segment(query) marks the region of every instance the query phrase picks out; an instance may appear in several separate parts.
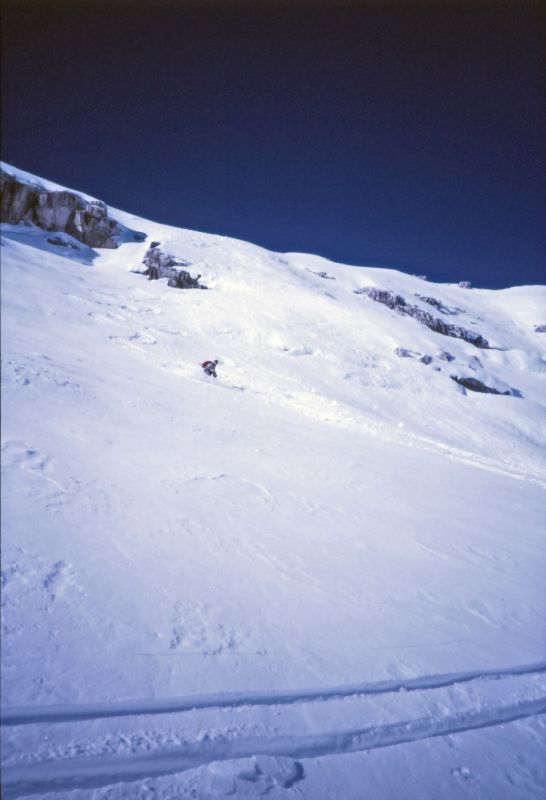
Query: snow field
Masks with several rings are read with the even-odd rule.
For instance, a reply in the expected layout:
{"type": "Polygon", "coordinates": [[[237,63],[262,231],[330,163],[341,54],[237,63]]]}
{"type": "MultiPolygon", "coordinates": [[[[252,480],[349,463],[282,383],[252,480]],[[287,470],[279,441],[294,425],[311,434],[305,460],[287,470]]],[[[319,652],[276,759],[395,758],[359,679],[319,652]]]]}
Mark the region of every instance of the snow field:
{"type": "Polygon", "coordinates": [[[541,322],[543,287],[523,287],[497,292],[436,286],[395,271],[345,267],[312,256],[272,254],[245,243],[157,225],[112,211],[122,223],[147,232],[149,240],[98,253],[55,249],[40,230],[4,226],[2,269],[3,429],[2,434],[3,776],[5,796],[104,798],[250,796],[324,798],[539,798],[544,785],[544,498],[544,344],[532,327],[541,322]],[[416,292],[464,309],[464,324],[482,333],[499,349],[486,351],[432,332],[353,291],[366,284],[391,289],[413,301],[416,292]],[[153,238],[167,251],[190,261],[210,291],[178,291],[133,273],[153,238]],[[518,389],[524,398],[461,393],[438,355],[445,348],[461,369],[475,355],[486,373],[518,389]],[[393,354],[398,346],[434,356],[431,366],[393,354]],[[218,382],[202,376],[199,361],[219,357],[218,382]],[[325,270],[335,281],[309,272],[325,270]]]}

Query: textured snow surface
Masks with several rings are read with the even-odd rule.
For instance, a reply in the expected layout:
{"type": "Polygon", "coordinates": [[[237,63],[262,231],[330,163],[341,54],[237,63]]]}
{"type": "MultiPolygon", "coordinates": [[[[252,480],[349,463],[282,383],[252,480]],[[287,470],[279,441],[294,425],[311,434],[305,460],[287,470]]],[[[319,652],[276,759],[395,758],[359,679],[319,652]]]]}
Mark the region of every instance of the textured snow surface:
{"type": "Polygon", "coordinates": [[[148,239],[107,251],[51,246],[46,232],[27,226],[2,226],[2,776],[5,798],[29,796],[66,799],[259,797],[314,800],[524,799],[543,797],[546,729],[545,547],[546,337],[534,329],[545,322],[546,288],[538,286],[492,291],[429,283],[393,270],[343,266],[306,254],[276,254],[240,241],[164,226],[110,210],[121,223],[147,233],[148,239]],[[388,290],[440,317],[443,313],[416,297],[433,297],[458,313],[445,319],[482,334],[492,345],[487,351],[435,332],[355,291],[369,285],[388,290]],[[152,240],[185,261],[210,290],[177,290],[134,273],[152,240]],[[464,392],[449,375],[464,375],[513,393],[509,396],[464,392]],[[218,381],[205,377],[198,364],[206,358],[219,358],[218,381]],[[400,359],[397,347],[418,355],[400,359]]]}

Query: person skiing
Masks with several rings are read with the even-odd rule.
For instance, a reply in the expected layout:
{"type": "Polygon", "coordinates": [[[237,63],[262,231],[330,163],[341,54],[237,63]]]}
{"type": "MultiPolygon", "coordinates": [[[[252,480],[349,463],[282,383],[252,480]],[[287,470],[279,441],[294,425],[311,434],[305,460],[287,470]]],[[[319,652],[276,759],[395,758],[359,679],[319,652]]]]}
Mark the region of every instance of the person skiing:
{"type": "Polygon", "coordinates": [[[219,363],[218,359],[212,361],[208,360],[204,361],[201,365],[205,373],[210,376],[217,378],[216,365],[219,363]]]}

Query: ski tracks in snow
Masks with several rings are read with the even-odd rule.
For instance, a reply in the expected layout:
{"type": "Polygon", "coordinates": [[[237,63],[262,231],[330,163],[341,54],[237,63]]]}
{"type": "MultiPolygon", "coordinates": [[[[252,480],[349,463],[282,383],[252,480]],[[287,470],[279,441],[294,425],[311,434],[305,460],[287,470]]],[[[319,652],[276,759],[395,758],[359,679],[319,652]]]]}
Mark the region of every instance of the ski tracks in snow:
{"type": "MultiPolygon", "coordinates": [[[[68,705],[37,708],[5,708],[1,719],[6,733],[16,738],[20,726],[48,726],[53,739],[62,733],[63,726],[79,721],[78,735],[84,738],[86,721],[90,723],[115,717],[117,726],[130,722],[146,729],[149,734],[140,736],[134,749],[79,745],[75,757],[38,756],[39,760],[10,758],[3,768],[3,786],[6,799],[72,789],[86,789],[171,775],[218,762],[234,762],[228,773],[229,785],[236,779],[239,759],[247,759],[243,771],[247,780],[270,781],[271,786],[288,788],[305,777],[306,760],[366,751],[495,727],[546,713],[546,662],[494,670],[471,671],[307,690],[229,693],[104,704],[68,705]],[[182,714],[210,709],[217,712],[216,722],[220,723],[223,715],[242,708],[253,717],[245,728],[229,726],[222,731],[216,724],[214,734],[185,739],[150,734],[150,725],[160,726],[166,715],[187,733],[182,714]],[[293,732],[302,724],[280,719],[283,705],[308,720],[302,732],[293,732]],[[275,714],[275,723],[262,726],[266,733],[257,735],[256,715],[261,709],[275,714]],[[349,725],[356,711],[357,724],[349,725]],[[316,722],[325,714],[322,724],[316,722]],[[145,747],[137,746],[146,739],[145,747]]],[[[210,796],[221,796],[226,793],[220,790],[210,796]]]]}
{"type": "Polygon", "coordinates": [[[471,671],[350,685],[342,687],[297,690],[293,691],[224,693],[174,698],[101,704],[63,705],[36,708],[22,707],[5,708],[2,712],[0,724],[12,726],[33,723],[64,722],[111,717],[173,713],[199,709],[265,705],[269,706],[328,700],[356,696],[442,688],[477,680],[497,680],[507,677],[534,674],[546,674],[546,661],[534,664],[510,667],[500,670],[471,671]]]}

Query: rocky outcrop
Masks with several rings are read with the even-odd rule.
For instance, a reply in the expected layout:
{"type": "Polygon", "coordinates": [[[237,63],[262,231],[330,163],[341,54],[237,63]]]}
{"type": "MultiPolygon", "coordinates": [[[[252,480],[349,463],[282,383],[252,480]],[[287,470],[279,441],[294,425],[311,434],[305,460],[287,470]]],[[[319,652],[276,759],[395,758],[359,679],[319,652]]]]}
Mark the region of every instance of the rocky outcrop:
{"type": "Polygon", "coordinates": [[[535,326],[535,332],[540,333],[546,333],[546,324],[542,324],[535,326]]]}
{"type": "Polygon", "coordinates": [[[398,347],[394,350],[396,355],[401,358],[409,358],[418,359],[422,364],[428,365],[433,362],[433,357],[427,354],[422,355],[421,353],[404,348],[398,347]]]}
{"type": "Polygon", "coordinates": [[[473,377],[463,377],[454,375],[450,375],[451,379],[468,390],[481,393],[489,393],[497,395],[510,395],[514,393],[510,390],[504,391],[500,391],[492,387],[488,386],[481,381],[473,377]]]}
{"type": "Polygon", "coordinates": [[[199,289],[207,289],[206,286],[199,284],[200,274],[196,278],[192,278],[190,273],[181,267],[191,266],[189,262],[179,259],[164,252],[160,247],[160,242],[153,241],[150,246],[143,259],[145,269],[142,273],[148,275],[150,279],[167,278],[169,286],[184,289],[194,288],[199,289]]]}
{"type": "MultiPolygon", "coordinates": [[[[475,392],[522,397],[521,391],[511,388],[501,382],[496,381],[498,388],[492,387],[475,377],[461,376],[454,374],[448,376],[455,382],[462,387],[463,394],[466,394],[465,389],[475,392]]],[[[394,352],[398,357],[414,359],[425,365],[433,365],[432,368],[438,372],[442,372],[442,367],[434,363],[435,359],[430,355],[411,350],[407,348],[397,347],[394,352]]],[[[450,362],[455,360],[455,357],[443,350],[437,357],[441,360],[450,362]]],[[[481,368],[481,362],[474,355],[469,361],[468,366],[473,369],[481,368]]]]}
{"type": "Polygon", "coordinates": [[[377,302],[379,302],[394,310],[406,305],[405,299],[400,295],[396,295],[387,290],[383,290],[372,287],[363,287],[353,291],[356,295],[365,294],[377,302]]]}
{"type": "Polygon", "coordinates": [[[401,358],[417,358],[421,355],[418,352],[407,349],[407,348],[398,347],[394,350],[396,355],[401,358]]]}
{"type": "Polygon", "coordinates": [[[416,297],[422,301],[434,307],[442,313],[448,315],[456,315],[464,313],[461,309],[454,307],[445,306],[442,302],[433,297],[428,296],[424,296],[417,294],[416,297]]]}
{"type": "Polygon", "coordinates": [[[328,274],[327,272],[323,271],[315,271],[311,269],[307,269],[307,271],[320,277],[324,279],[333,280],[335,280],[335,277],[328,274]]]}
{"type": "Polygon", "coordinates": [[[29,222],[44,230],[68,233],[76,239],[92,248],[117,248],[118,244],[114,238],[122,233],[122,227],[114,220],[109,217],[107,205],[98,200],[88,201],[76,194],[67,190],[51,191],[37,184],[27,183],[0,169],[0,221],[12,224],[23,222],[29,222]]]}
{"type": "Polygon", "coordinates": [[[373,300],[383,304],[398,313],[412,317],[433,331],[443,335],[462,339],[479,348],[485,349],[489,348],[489,343],[484,337],[477,333],[459,326],[448,323],[442,319],[433,316],[430,312],[426,311],[415,305],[410,304],[400,295],[395,294],[387,290],[383,290],[372,287],[364,287],[353,291],[357,294],[365,294],[373,300]]]}

